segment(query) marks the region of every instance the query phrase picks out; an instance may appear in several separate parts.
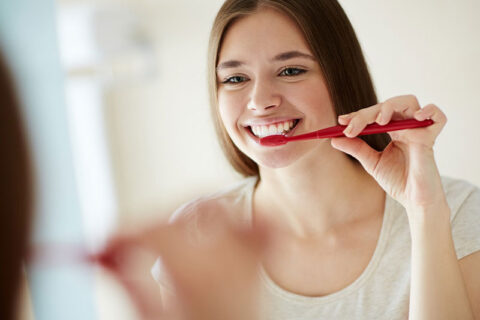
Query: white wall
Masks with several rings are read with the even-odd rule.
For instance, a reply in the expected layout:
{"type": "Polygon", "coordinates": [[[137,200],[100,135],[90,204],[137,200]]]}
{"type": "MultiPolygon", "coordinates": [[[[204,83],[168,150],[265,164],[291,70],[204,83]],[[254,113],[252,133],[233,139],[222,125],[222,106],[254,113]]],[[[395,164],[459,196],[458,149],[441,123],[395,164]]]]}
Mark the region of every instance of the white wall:
{"type": "Polygon", "coordinates": [[[128,87],[112,88],[107,95],[107,111],[117,185],[119,204],[124,218],[130,222],[142,216],[156,218],[167,215],[181,203],[199,194],[216,190],[220,186],[233,180],[235,176],[224,159],[219,149],[210,120],[206,81],[206,53],[209,29],[221,1],[161,3],[141,8],[148,29],[156,47],[158,76],[152,82],[128,87]]]}
{"type": "MultiPolygon", "coordinates": [[[[181,203],[197,195],[212,191],[237,178],[232,172],[219,150],[209,116],[205,75],[208,32],[221,0],[200,1],[202,2],[149,3],[145,11],[145,20],[156,44],[159,74],[155,81],[128,88],[112,89],[108,94],[107,111],[120,209],[128,221],[142,216],[152,218],[168,214],[181,203]]],[[[443,174],[466,179],[480,186],[479,152],[480,131],[475,124],[480,116],[480,107],[476,93],[480,71],[480,42],[478,38],[480,23],[476,16],[480,11],[480,2],[471,0],[454,1],[424,0],[385,1],[379,0],[341,0],[357,32],[369,64],[380,100],[396,95],[411,93],[417,95],[421,104],[436,103],[447,113],[449,121],[436,146],[437,161],[443,174]]]]}

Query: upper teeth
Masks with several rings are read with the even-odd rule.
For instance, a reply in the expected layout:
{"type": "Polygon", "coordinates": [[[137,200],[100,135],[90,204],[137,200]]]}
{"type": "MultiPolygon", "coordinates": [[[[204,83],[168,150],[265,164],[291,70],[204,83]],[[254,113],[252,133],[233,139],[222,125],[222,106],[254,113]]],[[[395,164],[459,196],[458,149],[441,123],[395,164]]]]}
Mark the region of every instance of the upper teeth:
{"type": "Polygon", "coordinates": [[[252,132],[253,132],[255,136],[260,137],[260,138],[272,135],[286,134],[287,132],[291,130],[294,125],[294,120],[289,120],[291,121],[287,121],[279,123],[267,125],[251,126],[252,132]]]}

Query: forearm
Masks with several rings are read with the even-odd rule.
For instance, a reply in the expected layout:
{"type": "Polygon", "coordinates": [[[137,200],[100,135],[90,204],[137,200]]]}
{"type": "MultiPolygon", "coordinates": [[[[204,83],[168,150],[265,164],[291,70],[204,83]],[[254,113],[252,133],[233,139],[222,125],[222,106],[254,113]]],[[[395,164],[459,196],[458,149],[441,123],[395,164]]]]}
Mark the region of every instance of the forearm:
{"type": "Polygon", "coordinates": [[[453,242],[450,223],[450,210],[446,203],[427,210],[418,208],[409,210],[409,218],[412,242],[411,278],[410,301],[409,319],[413,320],[442,319],[474,319],[472,311],[458,261],[456,255],[453,242]]]}

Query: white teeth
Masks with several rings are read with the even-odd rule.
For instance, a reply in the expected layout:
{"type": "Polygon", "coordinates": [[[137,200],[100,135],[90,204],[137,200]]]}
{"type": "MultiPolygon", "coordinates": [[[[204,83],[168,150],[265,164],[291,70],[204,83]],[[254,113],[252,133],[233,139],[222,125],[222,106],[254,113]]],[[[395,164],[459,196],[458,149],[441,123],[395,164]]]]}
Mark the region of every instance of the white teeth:
{"type": "Polygon", "coordinates": [[[266,126],[261,125],[259,126],[251,126],[251,129],[254,135],[261,138],[266,136],[273,135],[285,134],[292,129],[294,125],[294,120],[289,120],[291,121],[287,121],[280,123],[274,124],[266,126]]]}
{"type": "Polygon", "coordinates": [[[261,129],[260,136],[267,136],[268,134],[268,128],[265,126],[261,126],[260,129],[261,129]]]}

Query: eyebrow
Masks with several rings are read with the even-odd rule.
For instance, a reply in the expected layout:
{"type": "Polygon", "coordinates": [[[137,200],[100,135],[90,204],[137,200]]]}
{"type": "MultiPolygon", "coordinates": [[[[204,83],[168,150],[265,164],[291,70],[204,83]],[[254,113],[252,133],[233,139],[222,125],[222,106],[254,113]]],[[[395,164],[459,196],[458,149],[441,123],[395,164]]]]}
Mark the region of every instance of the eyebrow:
{"type": "MultiPolygon", "coordinates": [[[[299,51],[290,51],[281,53],[275,56],[272,60],[273,61],[284,61],[295,58],[304,58],[316,61],[315,57],[309,54],[303,53],[299,51]]],[[[233,68],[241,66],[245,64],[244,62],[236,60],[229,60],[219,64],[216,68],[217,71],[228,68],[233,68]]]]}
{"type": "Polygon", "coordinates": [[[315,57],[309,54],[303,53],[299,51],[289,51],[287,52],[281,53],[277,55],[272,59],[275,61],[283,61],[291,59],[300,57],[301,58],[305,58],[316,61],[315,57]]]}
{"type": "Polygon", "coordinates": [[[244,62],[243,62],[236,60],[228,60],[230,61],[226,61],[219,64],[218,65],[216,68],[217,71],[222,69],[239,67],[240,66],[244,65],[244,62]]]}

